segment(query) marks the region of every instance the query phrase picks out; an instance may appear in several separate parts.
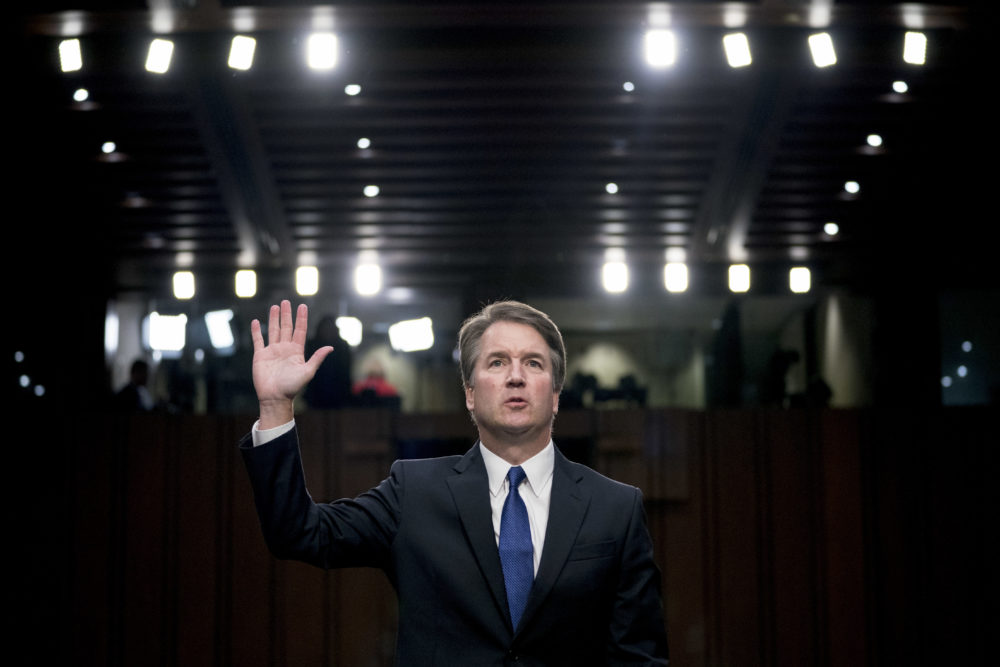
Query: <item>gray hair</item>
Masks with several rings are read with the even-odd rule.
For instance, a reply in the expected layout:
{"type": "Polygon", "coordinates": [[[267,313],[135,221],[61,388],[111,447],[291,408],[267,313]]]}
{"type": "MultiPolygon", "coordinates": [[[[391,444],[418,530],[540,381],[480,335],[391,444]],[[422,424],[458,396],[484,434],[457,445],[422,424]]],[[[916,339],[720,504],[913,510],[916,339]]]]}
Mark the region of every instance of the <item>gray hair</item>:
{"type": "Polygon", "coordinates": [[[538,332],[549,347],[552,370],[552,383],[554,392],[561,391],[565,380],[566,354],[564,343],[560,331],[548,315],[528,305],[515,301],[508,300],[490,304],[464,322],[459,333],[459,362],[463,387],[470,388],[474,386],[473,377],[474,371],[480,352],[481,337],[492,324],[499,322],[512,322],[530,326],[538,332]]]}

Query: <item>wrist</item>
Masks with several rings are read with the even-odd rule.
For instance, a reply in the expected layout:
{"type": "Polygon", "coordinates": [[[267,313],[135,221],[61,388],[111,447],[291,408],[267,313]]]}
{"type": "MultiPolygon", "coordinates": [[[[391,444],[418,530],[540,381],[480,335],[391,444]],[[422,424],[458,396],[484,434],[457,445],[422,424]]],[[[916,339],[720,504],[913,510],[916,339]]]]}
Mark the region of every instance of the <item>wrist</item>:
{"type": "Polygon", "coordinates": [[[260,430],[265,430],[286,424],[294,419],[294,408],[292,399],[277,399],[273,400],[260,401],[259,426],[260,430]]]}

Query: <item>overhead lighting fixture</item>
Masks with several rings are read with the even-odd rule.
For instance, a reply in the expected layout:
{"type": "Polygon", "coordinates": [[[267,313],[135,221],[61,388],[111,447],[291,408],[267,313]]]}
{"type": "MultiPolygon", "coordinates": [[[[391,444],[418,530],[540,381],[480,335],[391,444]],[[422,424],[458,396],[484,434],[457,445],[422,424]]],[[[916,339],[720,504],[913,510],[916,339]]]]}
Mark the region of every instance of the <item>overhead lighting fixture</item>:
{"type": "Polygon", "coordinates": [[[723,36],[723,44],[728,63],[733,68],[745,67],[751,64],[752,60],[749,43],[748,39],[744,33],[734,33],[723,36]]]}
{"type": "Polygon", "coordinates": [[[829,236],[836,236],[839,232],[839,225],[835,222],[826,222],[823,228],[825,233],[829,236]]]}
{"type": "Polygon", "coordinates": [[[373,198],[379,195],[380,191],[379,186],[375,185],[366,185],[363,190],[363,195],[369,198],[373,198]]]}
{"type": "Polygon", "coordinates": [[[809,268],[805,267],[792,267],[789,272],[789,283],[791,291],[795,293],[808,293],[811,288],[811,273],[809,268]]]}
{"type": "Polygon", "coordinates": [[[672,31],[664,29],[653,29],[645,32],[644,45],[645,57],[648,64],[655,68],[664,68],[672,66],[676,62],[677,50],[676,36],[672,31]]]}
{"type": "Polygon", "coordinates": [[[433,346],[434,341],[432,321],[428,316],[417,319],[398,322],[390,326],[388,331],[391,347],[396,350],[406,352],[425,350],[433,346]]]}
{"type": "Polygon", "coordinates": [[[205,313],[204,319],[211,343],[214,349],[219,350],[224,350],[233,348],[235,341],[231,325],[234,314],[230,308],[224,310],[212,311],[205,313]]]}
{"type": "Polygon", "coordinates": [[[350,96],[354,96],[359,95],[362,89],[359,84],[347,84],[344,90],[345,94],[350,96]]]}
{"type": "Polygon", "coordinates": [[[613,182],[606,183],[605,189],[608,194],[614,194],[618,193],[619,189],[617,184],[613,182]]]}
{"type": "Polygon", "coordinates": [[[107,141],[102,144],[101,149],[102,153],[107,154],[113,154],[116,150],[116,146],[115,142],[111,141],[107,141]]]}
{"type": "Polygon", "coordinates": [[[737,264],[729,266],[728,275],[729,289],[735,293],[744,293],[749,291],[750,285],[750,268],[745,264],[737,264]]]}
{"type": "Polygon", "coordinates": [[[256,40],[251,37],[238,35],[233,37],[228,62],[229,67],[235,69],[245,71],[251,69],[256,45],[256,40]]]}
{"type": "Polygon", "coordinates": [[[688,268],[685,263],[675,262],[667,262],[664,267],[664,282],[666,290],[672,293],[680,293],[686,291],[688,287],[688,268]]]}
{"type": "Polygon", "coordinates": [[[831,36],[826,32],[814,34],[809,36],[808,43],[815,66],[821,68],[834,65],[837,61],[835,50],[831,36]]]}
{"type": "Polygon", "coordinates": [[[380,266],[376,263],[365,262],[358,265],[355,270],[355,286],[358,293],[363,296],[370,296],[378,293],[382,287],[382,274],[380,266]]]}
{"type": "Polygon", "coordinates": [[[313,33],[307,39],[307,51],[306,55],[307,65],[313,70],[330,70],[336,66],[338,58],[338,40],[336,35],[332,33],[313,33]]]}
{"type": "Polygon", "coordinates": [[[74,38],[61,41],[58,48],[59,54],[61,71],[65,73],[82,70],[82,57],[79,39],[74,38]]]}
{"type": "Polygon", "coordinates": [[[923,32],[907,31],[904,37],[903,59],[907,64],[921,65],[925,65],[927,38],[923,32]]]}
{"type": "Polygon", "coordinates": [[[192,298],[195,294],[195,278],[193,273],[189,271],[176,271],[173,276],[173,291],[175,298],[183,300],[192,298]]]}
{"type": "Polygon", "coordinates": [[[844,190],[850,194],[857,194],[860,190],[860,184],[856,181],[847,181],[844,185],[844,190]]]}
{"type": "Polygon", "coordinates": [[[635,86],[633,82],[629,81],[627,81],[623,83],[623,90],[626,92],[632,92],[635,90],[635,86]]]}
{"type": "Polygon", "coordinates": [[[623,249],[619,248],[610,248],[605,251],[605,262],[602,269],[602,283],[605,290],[610,293],[622,293],[628,289],[629,275],[627,264],[625,262],[625,253],[623,249]]]}
{"type": "Polygon", "coordinates": [[[148,343],[150,348],[157,351],[178,351],[183,349],[185,344],[185,333],[187,321],[187,316],[183,314],[172,316],[160,314],[154,311],[148,316],[147,327],[148,343]]]}
{"type": "Polygon", "coordinates": [[[238,297],[243,298],[255,297],[257,290],[257,276],[254,270],[245,269],[243,270],[238,270],[235,275],[235,292],[238,297]]]}
{"type": "Polygon", "coordinates": [[[299,295],[304,296],[311,296],[318,293],[319,281],[319,277],[318,268],[314,266],[299,266],[296,271],[296,290],[299,295]]]}
{"type": "Polygon", "coordinates": [[[893,91],[899,94],[903,94],[908,92],[908,85],[905,81],[899,80],[895,80],[892,85],[893,91]]]}
{"type": "Polygon", "coordinates": [[[168,71],[170,66],[174,47],[174,43],[170,40],[156,38],[151,41],[148,51],[145,66],[146,70],[152,73],[162,74],[168,71]]]}
{"type": "Polygon", "coordinates": [[[79,103],[87,101],[89,98],[89,91],[85,88],[80,88],[75,90],[73,94],[73,100],[79,103]]]}
{"type": "Polygon", "coordinates": [[[357,143],[357,147],[362,150],[367,149],[371,146],[371,140],[365,137],[363,137],[358,139],[357,143]]]}
{"type": "Polygon", "coordinates": [[[869,146],[877,148],[882,146],[883,140],[881,136],[873,133],[868,135],[866,141],[869,146]]]}
{"type": "Polygon", "coordinates": [[[357,347],[362,341],[362,333],[363,335],[362,322],[358,318],[349,316],[341,316],[336,318],[335,322],[341,338],[352,347],[357,347]]]}

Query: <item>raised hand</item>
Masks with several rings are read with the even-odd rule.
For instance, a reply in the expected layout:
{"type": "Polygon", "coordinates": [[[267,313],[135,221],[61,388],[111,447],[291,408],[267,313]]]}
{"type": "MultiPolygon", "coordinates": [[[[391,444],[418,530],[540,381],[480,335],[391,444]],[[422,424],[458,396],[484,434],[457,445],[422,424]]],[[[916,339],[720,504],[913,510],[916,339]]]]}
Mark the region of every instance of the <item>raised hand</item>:
{"type": "Polygon", "coordinates": [[[256,319],[251,322],[251,332],[254,350],[252,368],[253,381],[260,405],[260,429],[266,429],[286,423],[293,418],[293,399],[314,376],[319,366],[333,349],[330,345],[316,350],[307,361],[304,356],[308,318],[308,307],[304,304],[299,305],[296,318],[293,322],[290,302],[284,299],[280,305],[272,305],[269,312],[268,345],[264,343],[260,322],[256,319]]]}

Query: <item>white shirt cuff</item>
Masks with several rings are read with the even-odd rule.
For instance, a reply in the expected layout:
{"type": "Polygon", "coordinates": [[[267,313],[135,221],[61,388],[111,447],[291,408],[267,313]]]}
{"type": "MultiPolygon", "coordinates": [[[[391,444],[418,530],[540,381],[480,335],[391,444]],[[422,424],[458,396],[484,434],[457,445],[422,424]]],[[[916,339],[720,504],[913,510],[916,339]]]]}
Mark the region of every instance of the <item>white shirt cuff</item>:
{"type": "Polygon", "coordinates": [[[265,444],[283,435],[293,429],[295,425],[294,419],[284,424],[270,429],[263,430],[259,429],[259,420],[255,421],[251,430],[252,440],[254,447],[265,444]]]}

